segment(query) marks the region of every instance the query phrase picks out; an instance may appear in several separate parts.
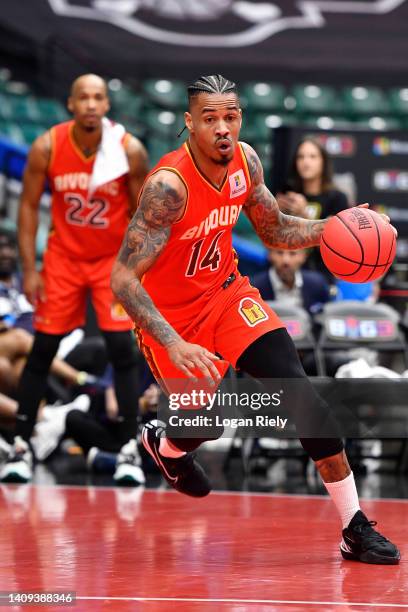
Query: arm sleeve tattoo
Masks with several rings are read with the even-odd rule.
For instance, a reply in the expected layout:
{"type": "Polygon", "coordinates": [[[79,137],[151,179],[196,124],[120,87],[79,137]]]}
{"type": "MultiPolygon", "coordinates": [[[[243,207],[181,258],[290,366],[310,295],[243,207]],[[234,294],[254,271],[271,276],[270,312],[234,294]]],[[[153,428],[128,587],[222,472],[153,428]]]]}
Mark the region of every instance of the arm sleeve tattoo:
{"type": "Polygon", "coordinates": [[[174,187],[174,180],[169,184],[160,172],[150,178],[144,189],[137,209],[130,223],[112,273],[112,288],[116,296],[136,325],[144,330],[163,346],[167,346],[179,339],[178,334],[164,318],[158,310],[140,282],[143,275],[154,263],[166,245],[170,235],[172,225],[183,213],[186,197],[181,188],[174,187]]]}
{"type": "Polygon", "coordinates": [[[247,145],[243,145],[247,159],[252,182],[252,188],[244,209],[256,232],[266,246],[270,248],[297,249],[318,245],[326,220],[313,221],[285,214],[281,212],[275,199],[264,183],[263,171],[261,163],[255,151],[247,145]]]}

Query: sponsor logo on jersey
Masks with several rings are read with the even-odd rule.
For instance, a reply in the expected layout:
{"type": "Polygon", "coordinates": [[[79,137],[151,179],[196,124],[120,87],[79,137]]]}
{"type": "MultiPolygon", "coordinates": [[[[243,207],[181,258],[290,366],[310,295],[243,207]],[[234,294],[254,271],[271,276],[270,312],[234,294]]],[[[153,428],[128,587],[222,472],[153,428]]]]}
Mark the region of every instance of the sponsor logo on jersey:
{"type": "Polygon", "coordinates": [[[239,312],[242,317],[247,324],[251,327],[253,327],[259,323],[268,319],[268,315],[260,304],[256,301],[251,298],[245,298],[241,299],[239,306],[239,312]]]}
{"type": "Polygon", "coordinates": [[[245,176],[244,172],[241,168],[240,170],[229,177],[230,189],[230,198],[235,198],[239,196],[247,191],[247,185],[245,176]]]}
{"type": "Polygon", "coordinates": [[[229,205],[213,209],[211,212],[200,224],[186,230],[179,240],[195,239],[203,236],[207,236],[210,231],[219,227],[234,226],[237,220],[243,205],[238,206],[236,205],[229,205]]]}

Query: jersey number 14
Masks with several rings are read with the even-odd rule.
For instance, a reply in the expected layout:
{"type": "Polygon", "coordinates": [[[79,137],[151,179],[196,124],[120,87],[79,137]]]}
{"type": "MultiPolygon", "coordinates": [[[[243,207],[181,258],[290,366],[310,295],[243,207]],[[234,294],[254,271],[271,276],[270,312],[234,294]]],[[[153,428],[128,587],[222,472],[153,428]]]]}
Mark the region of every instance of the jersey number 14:
{"type": "Polygon", "coordinates": [[[205,254],[202,254],[203,243],[205,242],[205,238],[199,240],[193,244],[188,266],[186,273],[187,278],[195,275],[198,269],[202,270],[209,267],[211,271],[215,271],[219,266],[221,258],[220,250],[218,244],[220,238],[224,232],[224,230],[217,233],[212,240],[210,245],[205,254]]]}

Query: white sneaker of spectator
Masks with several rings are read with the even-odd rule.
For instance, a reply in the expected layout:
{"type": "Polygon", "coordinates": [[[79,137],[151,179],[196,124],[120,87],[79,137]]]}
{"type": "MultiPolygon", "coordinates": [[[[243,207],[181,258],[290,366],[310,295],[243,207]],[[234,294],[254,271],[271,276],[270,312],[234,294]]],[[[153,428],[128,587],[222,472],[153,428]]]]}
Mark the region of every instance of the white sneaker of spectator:
{"type": "Polygon", "coordinates": [[[90,399],[88,395],[83,394],[78,396],[71,402],[67,404],[58,406],[46,406],[42,412],[42,418],[37,423],[34,430],[34,434],[30,441],[36,457],[37,461],[44,461],[57,447],[61,439],[65,432],[66,420],[66,416],[70,411],[75,409],[87,412],[90,405],[90,399]]]}
{"type": "Polygon", "coordinates": [[[25,483],[31,480],[32,476],[33,455],[29,447],[28,443],[19,436],[16,436],[8,457],[0,472],[0,480],[4,482],[8,482],[25,483]]]}
{"type": "Polygon", "coordinates": [[[6,441],[2,435],[0,435],[0,460],[1,462],[5,461],[8,457],[11,449],[11,445],[6,441]]]}
{"type": "Polygon", "coordinates": [[[116,469],[113,478],[116,483],[122,485],[141,485],[145,484],[145,477],[141,465],[141,460],[135,437],[122,447],[117,457],[116,469]]]}

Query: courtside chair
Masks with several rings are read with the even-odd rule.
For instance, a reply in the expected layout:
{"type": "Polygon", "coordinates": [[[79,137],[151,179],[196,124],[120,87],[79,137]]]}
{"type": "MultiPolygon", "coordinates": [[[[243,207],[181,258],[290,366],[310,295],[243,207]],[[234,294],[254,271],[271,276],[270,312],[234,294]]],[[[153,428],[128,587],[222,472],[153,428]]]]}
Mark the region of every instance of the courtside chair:
{"type": "Polygon", "coordinates": [[[408,119],[408,86],[403,88],[393,88],[389,90],[388,97],[389,103],[393,114],[405,119],[408,119]]]}
{"type": "Polygon", "coordinates": [[[40,120],[40,115],[35,97],[23,95],[16,96],[12,95],[7,96],[10,112],[10,120],[17,122],[36,122],[40,120]]]}
{"type": "MultiPolygon", "coordinates": [[[[154,108],[147,109],[143,116],[147,131],[155,136],[162,136],[173,141],[177,138],[177,135],[184,125],[184,118],[182,113],[177,113],[171,110],[158,109],[154,108]]],[[[180,138],[180,146],[183,140],[180,138]]]]}
{"type": "Polygon", "coordinates": [[[360,118],[355,124],[353,121],[353,125],[355,125],[361,129],[368,129],[377,131],[399,130],[404,128],[404,123],[402,119],[398,117],[382,116],[376,115],[364,119],[360,118]]]}
{"type": "Polygon", "coordinates": [[[36,104],[39,116],[39,119],[42,124],[50,126],[62,122],[67,121],[70,117],[70,116],[66,108],[60,101],[48,98],[36,98],[36,104]]]}
{"type": "Polygon", "coordinates": [[[0,67],[0,91],[4,91],[7,87],[7,83],[11,80],[11,71],[6,67],[0,67]]]}
{"type": "Polygon", "coordinates": [[[43,134],[47,129],[44,125],[40,125],[32,123],[23,124],[25,123],[19,125],[23,135],[25,145],[26,144],[31,145],[37,137],[43,134]]]}
{"type": "Polygon", "coordinates": [[[342,116],[333,116],[329,114],[324,115],[310,116],[302,116],[299,120],[302,125],[310,127],[316,129],[326,130],[337,129],[343,129],[348,130],[353,129],[353,124],[348,117],[342,116]]]}
{"type": "MultiPolygon", "coordinates": [[[[321,331],[318,341],[319,362],[323,365],[323,374],[327,374],[325,367],[327,353],[365,347],[381,354],[399,356],[407,369],[408,365],[408,349],[402,328],[399,313],[388,304],[378,303],[373,304],[351,300],[342,302],[332,302],[325,305],[323,312],[316,317],[321,325],[321,331]]],[[[370,437],[364,436],[370,440],[381,440],[389,449],[397,443],[396,452],[382,452],[380,459],[392,459],[396,464],[396,469],[400,472],[407,470],[408,456],[408,443],[407,437],[381,438],[381,421],[386,424],[387,430],[392,425],[395,432],[403,434],[406,429],[406,418],[400,414],[401,408],[405,413],[408,381],[404,380],[364,379],[353,379],[339,380],[339,384],[344,384],[344,403],[358,408],[358,414],[364,415],[363,426],[370,426],[370,416],[375,419],[370,437]]],[[[354,456],[358,459],[373,458],[369,453],[356,452],[354,456]]]]}
{"type": "Polygon", "coordinates": [[[380,89],[376,87],[356,86],[352,87],[345,87],[342,91],[342,98],[347,114],[352,117],[386,115],[390,113],[390,105],[384,92],[380,89]]]}
{"type": "Polygon", "coordinates": [[[11,105],[8,96],[4,95],[5,94],[0,93],[0,121],[10,121],[11,117],[11,105]]]}
{"type": "Polygon", "coordinates": [[[285,104],[286,90],[283,85],[274,83],[258,82],[251,82],[244,84],[240,91],[240,95],[246,102],[251,112],[263,111],[270,112],[276,111],[281,112],[285,112],[285,104]]]}
{"type": "Polygon", "coordinates": [[[292,90],[292,96],[295,102],[294,112],[299,115],[308,115],[315,114],[322,115],[336,112],[341,113],[342,109],[342,101],[337,91],[333,88],[329,86],[313,84],[295,85],[292,90]]]}
{"type": "Polygon", "coordinates": [[[19,125],[11,123],[8,121],[4,121],[0,120],[0,135],[10,140],[14,143],[20,145],[26,144],[26,142],[22,131],[19,125]]]}
{"type": "Polygon", "coordinates": [[[287,113],[283,114],[271,113],[262,113],[253,114],[243,125],[243,130],[240,138],[245,141],[245,137],[248,135],[252,136],[248,140],[249,144],[260,143],[264,144],[272,142],[273,135],[273,131],[282,126],[289,125],[296,125],[297,121],[296,116],[287,113]]]}
{"type": "Polygon", "coordinates": [[[365,347],[382,353],[401,354],[408,368],[408,350],[403,333],[400,327],[400,314],[388,304],[378,303],[373,304],[358,301],[348,300],[349,301],[330,302],[325,305],[322,312],[315,317],[321,326],[321,330],[318,341],[318,350],[321,354],[322,369],[321,374],[326,376],[325,356],[328,352],[365,347]]]}
{"type": "Polygon", "coordinates": [[[182,82],[177,80],[161,79],[149,79],[143,82],[142,87],[144,93],[149,102],[164,108],[185,110],[186,104],[186,85],[182,82]]]}

